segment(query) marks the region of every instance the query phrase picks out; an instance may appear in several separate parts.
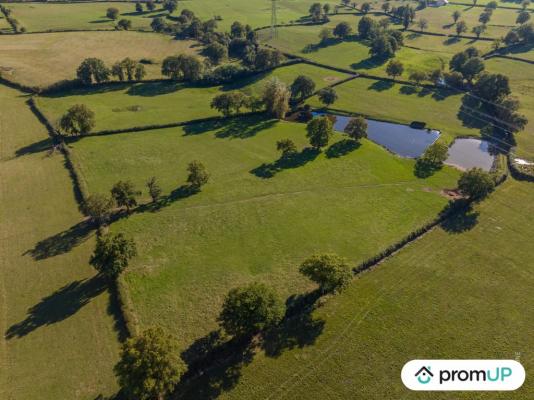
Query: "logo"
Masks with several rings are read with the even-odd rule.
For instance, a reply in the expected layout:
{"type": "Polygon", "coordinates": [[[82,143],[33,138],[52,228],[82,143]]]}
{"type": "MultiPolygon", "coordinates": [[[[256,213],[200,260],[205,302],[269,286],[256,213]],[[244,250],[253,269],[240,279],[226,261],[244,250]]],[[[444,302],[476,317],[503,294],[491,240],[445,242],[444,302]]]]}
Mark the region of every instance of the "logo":
{"type": "Polygon", "coordinates": [[[507,391],[515,390],[522,386],[525,379],[525,370],[519,362],[512,360],[412,360],[405,364],[401,373],[401,378],[405,386],[411,390],[422,391],[507,391]]]}
{"type": "Polygon", "coordinates": [[[422,367],[415,375],[415,377],[417,377],[418,382],[422,384],[426,384],[429,383],[433,376],[433,375],[430,370],[432,368],[429,366],[427,367],[422,367]]]}

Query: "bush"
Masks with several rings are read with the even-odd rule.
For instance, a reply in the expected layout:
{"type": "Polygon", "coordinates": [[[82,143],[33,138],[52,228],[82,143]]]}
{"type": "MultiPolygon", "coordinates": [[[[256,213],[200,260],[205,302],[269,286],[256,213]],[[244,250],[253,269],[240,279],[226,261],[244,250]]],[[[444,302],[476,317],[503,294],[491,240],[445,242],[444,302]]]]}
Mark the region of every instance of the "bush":
{"type": "Polygon", "coordinates": [[[353,274],[351,269],[347,264],[346,260],[334,254],[324,254],[320,255],[314,255],[302,263],[298,271],[314,282],[318,284],[323,293],[339,292],[346,288],[350,282],[353,274]]]}
{"type": "Polygon", "coordinates": [[[481,201],[493,191],[495,187],[495,182],[491,175],[479,168],[473,168],[463,173],[458,182],[458,189],[472,201],[481,201]]]}

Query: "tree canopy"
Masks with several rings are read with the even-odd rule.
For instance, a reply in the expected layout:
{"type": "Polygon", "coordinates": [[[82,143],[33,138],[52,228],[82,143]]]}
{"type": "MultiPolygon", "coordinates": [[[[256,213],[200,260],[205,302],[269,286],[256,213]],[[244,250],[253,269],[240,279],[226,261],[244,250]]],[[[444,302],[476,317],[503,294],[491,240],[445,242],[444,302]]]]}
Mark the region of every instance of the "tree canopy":
{"type": "Polygon", "coordinates": [[[318,284],[322,292],[327,293],[341,291],[348,286],[352,278],[352,270],[345,259],[334,254],[316,254],[304,261],[299,268],[299,272],[314,282],[318,284]]]}

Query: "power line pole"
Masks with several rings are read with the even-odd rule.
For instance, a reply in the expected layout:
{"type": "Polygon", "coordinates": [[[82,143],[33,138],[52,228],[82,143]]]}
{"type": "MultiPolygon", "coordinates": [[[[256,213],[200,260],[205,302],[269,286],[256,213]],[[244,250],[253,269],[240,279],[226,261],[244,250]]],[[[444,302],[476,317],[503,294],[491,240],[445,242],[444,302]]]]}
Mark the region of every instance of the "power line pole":
{"type": "Polygon", "coordinates": [[[272,4],[271,21],[271,39],[278,38],[277,21],[276,0],[271,0],[272,4]]]}

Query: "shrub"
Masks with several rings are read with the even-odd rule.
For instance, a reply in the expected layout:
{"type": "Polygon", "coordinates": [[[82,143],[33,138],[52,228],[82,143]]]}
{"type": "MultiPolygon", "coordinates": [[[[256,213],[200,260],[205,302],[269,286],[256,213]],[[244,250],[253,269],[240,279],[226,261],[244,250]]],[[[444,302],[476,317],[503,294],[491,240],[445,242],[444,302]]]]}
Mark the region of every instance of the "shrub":
{"type": "Polygon", "coordinates": [[[339,292],[346,288],[350,282],[352,277],[352,270],[347,264],[346,260],[334,254],[320,254],[314,255],[302,263],[298,271],[311,280],[319,285],[320,289],[323,293],[339,292]]]}

